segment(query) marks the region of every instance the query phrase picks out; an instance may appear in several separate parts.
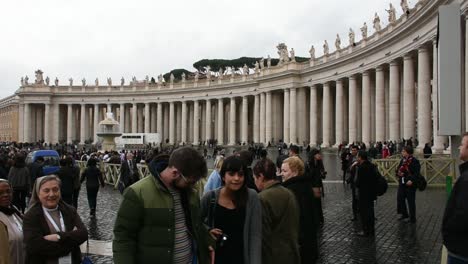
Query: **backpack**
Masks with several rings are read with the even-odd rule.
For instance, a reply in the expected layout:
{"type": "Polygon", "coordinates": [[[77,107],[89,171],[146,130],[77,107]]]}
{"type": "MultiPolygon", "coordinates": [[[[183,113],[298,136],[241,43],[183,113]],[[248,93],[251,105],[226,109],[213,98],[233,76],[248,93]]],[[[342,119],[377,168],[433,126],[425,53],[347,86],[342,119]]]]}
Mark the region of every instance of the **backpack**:
{"type": "Polygon", "coordinates": [[[377,166],[374,165],[375,175],[377,179],[376,180],[376,194],[377,196],[381,196],[386,193],[387,189],[388,189],[388,185],[387,181],[382,175],[379,171],[377,166]]]}
{"type": "Polygon", "coordinates": [[[425,178],[425,177],[420,174],[419,173],[416,177],[416,187],[420,190],[418,191],[423,191],[425,190],[427,186],[427,182],[425,178]]]}

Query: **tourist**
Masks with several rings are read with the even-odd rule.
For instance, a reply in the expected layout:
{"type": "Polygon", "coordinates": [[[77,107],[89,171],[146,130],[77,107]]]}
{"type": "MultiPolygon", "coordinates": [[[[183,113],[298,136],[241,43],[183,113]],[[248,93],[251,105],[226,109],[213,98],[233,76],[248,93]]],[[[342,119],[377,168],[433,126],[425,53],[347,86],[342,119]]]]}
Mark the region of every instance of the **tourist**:
{"type": "Polygon", "coordinates": [[[11,203],[13,190],[8,181],[4,179],[0,179],[0,241],[3,241],[0,245],[0,264],[13,264],[17,263],[20,264],[24,263],[23,233],[22,228],[23,223],[22,219],[22,215],[16,207],[11,203]]]}
{"type": "Polygon", "coordinates": [[[262,263],[267,264],[281,264],[286,263],[297,264],[301,263],[298,244],[299,226],[299,208],[294,194],[280,184],[276,179],[276,171],[275,164],[269,159],[264,159],[257,162],[253,169],[255,179],[255,183],[260,191],[259,196],[262,206],[262,263]]]}
{"type": "Polygon", "coordinates": [[[262,211],[260,201],[256,191],[247,188],[245,177],[246,165],[239,157],[233,156],[229,156],[224,161],[220,173],[223,184],[223,187],[209,192],[204,195],[201,202],[202,209],[201,214],[204,223],[210,228],[210,232],[218,241],[215,253],[215,263],[220,264],[261,264],[262,254],[261,248],[262,238],[261,234],[262,230],[262,211]]]}
{"type": "Polygon", "coordinates": [[[221,187],[222,184],[221,177],[219,173],[221,169],[222,165],[224,161],[224,156],[220,156],[216,158],[214,165],[214,169],[208,178],[208,179],[204,187],[204,194],[212,190],[214,190],[221,187]]]}
{"type": "Polygon", "coordinates": [[[69,205],[73,205],[74,182],[76,177],[79,177],[79,175],[76,175],[75,170],[74,170],[71,157],[64,157],[66,158],[60,160],[60,168],[58,172],[57,171],[57,175],[61,181],[61,199],[69,205]]]}
{"type": "Polygon", "coordinates": [[[42,156],[38,156],[35,161],[28,166],[28,168],[30,172],[31,180],[32,183],[34,183],[37,178],[43,176],[44,176],[43,170],[44,162],[44,157],[42,156]]]}
{"type": "Polygon", "coordinates": [[[430,158],[432,154],[432,150],[430,146],[429,147],[429,143],[426,143],[423,149],[424,158],[426,159],[430,158]]]}
{"type": "Polygon", "coordinates": [[[73,180],[74,178],[73,187],[73,207],[78,208],[78,202],[79,194],[81,189],[80,174],[80,169],[78,165],[72,155],[69,154],[68,156],[71,160],[71,167],[73,171],[73,180]]]}
{"type": "Polygon", "coordinates": [[[316,263],[318,256],[318,249],[317,232],[319,224],[318,221],[318,209],[313,199],[314,195],[312,189],[312,181],[310,177],[304,175],[305,169],[303,161],[297,157],[289,157],[283,161],[281,169],[283,181],[283,186],[292,191],[295,196],[298,203],[300,219],[299,228],[299,242],[301,259],[301,263],[316,263]]]}
{"type": "Polygon", "coordinates": [[[349,175],[346,181],[350,185],[352,192],[352,205],[353,217],[350,221],[356,221],[358,218],[358,214],[359,212],[357,198],[355,183],[355,177],[357,165],[358,165],[357,158],[358,151],[359,149],[357,145],[352,145],[351,148],[351,155],[349,156],[348,163],[348,175],[349,175]]]}
{"type": "Polygon", "coordinates": [[[134,157],[133,153],[129,152],[126,155],[126,159],[122,162],[120,170],[120,175],[118,187],[120,192],[123,194],[124,190],[135,182],[139,179],[138,173],[137,162],[134,158],[134,157]]]}
{"type": "Polygon", "coordinates": [[[468,264],[468,231],[467,227],[468,219],[468,150],[468,133],[464,133],[462,140],[462,144],[459,148],[460,152],[459,156],[462,163],[459,167],[460,171],[460,176],[456,181],[446,207],[443,219],[442,230],[444,244],[448,251],[448,264],[454,264],[459,263],[464,264],[468,264]]]}
{"type": "Polygon", "coordinates": [[[23,228],[24,239],[26,254],[26,259],[25,263],[32,263],[37,264],[44,263],[68,263],[77,264],[81,263],[82,258],[79,246],[87,240],[88,236],[87,230],[76,211],[76,209],[62,201],[60,190],[60,179],[54,175],[49,175],[38,178],[35,183],[33,190],[30,204],[27,212],[24,217],[23,228]]]}
{"type": "Polygon", "coordinates": [[[90,210],[90,215],[94,216],[96,212],[97,196],[99,189],[100,184],[102,188],[105,186],[103,177],[101,172],[97,166],[97,161],[94,159],[90,159],[87,164],[87,168],[83,172],[81,176],[80,184],[86,180],[86,186],[88,202],[90,210]]]}
{"type": "Polygon", "coordinates": [[[251,166],[253,161],[253,155],[250,151],[246,150],[243,150],[238,153],[239,158],[246,164],[247,169],[244,174],[244,176],[248,188],[253,189],[258,192],[260,190],[258,190],[256,185],[254,179],[252,168],[251,166]]]}
{"type": "Polygon", "coordinates": [[[413,156],[413,148],[409,145],[403,147],[402,153],[402,157],[396,171],[396,174],[399,184],[397,196],[397,213],[402,215],[398,220],[402,220],[407,222],[416,223],[416,205],[415,201],[416,195],[416,180],[420,173],[420,164],[418,160],[413,156]],[[409,216],[407,208],[406,201],[408,202],[409,212],[409,216]]]}
{"type": "Polygon", "coordinates": [[[114,227],[113,253],[114,263],[119,264],[137,263],[141,264],[152,263],[168,264],[177,263],[192,263],[196,259],[198,263],[209,263],[209,246],[214,244],[208,232],[198,217],[200,211],[198,194],[192,188],[201,178],[206,176],[207,172],[206,161],[196,150],[189,147],[183,147],[172,152],[171,156],[165,155],[160,155],[156,157],[149,163],[148,167],[152,175],[127,188],[123,195],[123,199],[117,214],[114,227]]]}
{"type": "Polygon", "coordinates": [[[25,155],[21,153],[17,153],[15,157],[14,156],[14,161],[13,165],[10,170],[8,176],[8,180],[10,184],[13,189],[13,203],[23,214],[26,208],[26,197],[30,193],[31,180],[28,168],[26,167],[25,160],[25,155]]]}
{"type": "Polygon", "coordinates": [[[322,197],[324,197],[323,185],[323,181],[326,177],[327,173],[325,170],[320,150],[314,148],[309,154],[307,165],[307,173],[306,175],[310,177],[312,181],[312,187],[314,194],[314,201],[318,210],[317,215],[319,223],[322,224],[324,223],[324,220],[322,204],[322,197]]]}
{"type": "Polygon", "coordinates": [[[341,167],[343,174],[342,179],[343,177],[343,184],[345,184],[346,180],[346,175],[348,167],[348,160],[350,155],[351,155],[348,148],[344,147],[343,147],[341,151],[340,157],[341,161],[341,167]]]}
{"type": "Polygon", "coordinates": [[[359,236],[370,236],[375,234],[375,225],[374,202],[377,198],[375,192],[377,184],[377,176],[375,171],[376,169],[374,165],[368,160],[368,155],[366,151],[362,150],[358,152],[357,159],[359,164],[357,168],[355,185],[357,190],[357,194],[359,206],[359,211],[360,219],[362,227],[362,231],[356,234],[359,236]]]}

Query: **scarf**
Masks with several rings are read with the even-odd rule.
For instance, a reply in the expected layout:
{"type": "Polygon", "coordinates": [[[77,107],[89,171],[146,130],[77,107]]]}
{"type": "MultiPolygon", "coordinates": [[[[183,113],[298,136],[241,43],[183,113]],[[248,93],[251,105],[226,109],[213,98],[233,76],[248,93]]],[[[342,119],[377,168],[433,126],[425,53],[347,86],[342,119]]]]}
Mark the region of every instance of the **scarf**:
{"type": "Polygon", "coordinates": [[[411,171],[410,173],[409,167],[412,162],[414,158],[413,156],[408,156],[407,158],[403,158],[403,160],[402,164],[399,169],[399,173],[400,172],[406,176],[410,175],[411,171]]]}

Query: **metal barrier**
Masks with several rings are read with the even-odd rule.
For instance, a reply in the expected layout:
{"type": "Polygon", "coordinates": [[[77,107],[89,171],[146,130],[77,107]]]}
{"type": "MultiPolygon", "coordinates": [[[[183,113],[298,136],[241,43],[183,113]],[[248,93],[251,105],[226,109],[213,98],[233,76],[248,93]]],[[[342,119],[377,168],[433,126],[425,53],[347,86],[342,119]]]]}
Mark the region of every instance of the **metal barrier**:
{"type": "MultiPolygon", "coordinates": [[[[438,187],[446,186],[447,179],[445,178],[448,176],[452,178],[455,182],[456,172],[455,174],[456,167],[456,163],[455,159],[443,157],[439,157],[431,158],[433,157],[426,159],[419,159],[421,167],[421,174],[426,178],[428,185],[433,186],[440,186],[438,187]]],[[[398,167],[400,159],[388,158],[390,159],[374,159],[373,163],[377,165],[378,168],[381,173],[387,180],[391,184],[398,185],[398,180],[396,176],[396,170],[398,167]]]]}

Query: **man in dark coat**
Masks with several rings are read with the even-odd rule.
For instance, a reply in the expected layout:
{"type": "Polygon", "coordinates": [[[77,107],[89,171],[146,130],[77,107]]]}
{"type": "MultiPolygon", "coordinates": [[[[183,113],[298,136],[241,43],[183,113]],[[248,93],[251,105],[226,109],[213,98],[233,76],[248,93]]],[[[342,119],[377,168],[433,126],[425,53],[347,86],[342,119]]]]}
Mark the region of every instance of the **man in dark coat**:
{"type": "Polygon", "coordinates": [[[352,204],[353,218],[350,220],[354,221],[357,220],[359,210],[358,207],[357,197],[356,193],[355,182],[356,178],[355,177],[357,165],[358,165],[357,158],[358,151],[359,149],[357,145],[353,145],[352,147],[351,145],[351,155],[349,156],[348,163],[348,175],[349,175],[346,180],[346,182],[351,185],[350,186],[352,190],[352,204]]]}
{"type": "Polygon", "coordinates": [[[137,164],[133,158],[133,154],[129,151],[126,155],[126,159],[122,162],[120,172],[119,186],[118,187],[120,192],[123,193],[123,192],[127,187],[131,185],[139,179],[138,174],[137,164]]]}
{"type": "Polygon", "coordinates": [[[448,251],[448,263],[468,263],[468,225],[467,227],[468,219],[468,161],[468,133],[464,133],[461,146],[459,147],[460,153],[460,158],[463,163],[459,166],[460,170],[460,177],[457,179],[446,207],[443,219],[442,231],[444,244],[448,251]]]}
{"type": "Polygon", "coordinates": [[[362,150],[358,152],[358,162],[359,164],[357,168],[355,178],[356,176],[355,186],[356,186],[360,218],[362,226],[362,231],[357,234],[360,236],[369,236],[375,234],[375,225],[374,204],[374,200],[376,200],[376,195],[375,191],[377,184],[377,179],[375,171],[375,167],[368,159],[368,155],[366,151],[362,150]]]}
{"type": "Polygon", "coordinates": [[[43,172],[44,158],[45,157],[40,156],[29,166],[29,170],[31,175],[31,182],[33,182],[34,183],[38,177],[44,176],[43,172]]]}

